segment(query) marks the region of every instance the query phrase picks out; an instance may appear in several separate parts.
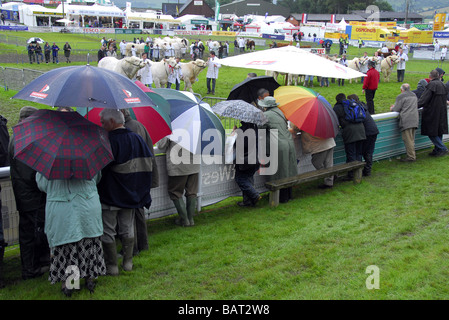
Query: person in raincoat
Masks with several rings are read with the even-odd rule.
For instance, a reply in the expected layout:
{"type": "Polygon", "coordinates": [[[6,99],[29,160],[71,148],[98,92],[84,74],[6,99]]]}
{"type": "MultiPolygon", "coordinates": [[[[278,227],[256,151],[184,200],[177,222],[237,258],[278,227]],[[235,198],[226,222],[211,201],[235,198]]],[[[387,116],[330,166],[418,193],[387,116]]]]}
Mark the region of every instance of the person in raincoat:
{"type": "MultiPolygon", "coordinates": [[[[288,129],[288,123],[282,111],[277,107],[278,104],[273,96],[267,96],[262,100],[258,100],[258,105],[265,110],[264,114],[268,120],[268,122],[260,128],[267,129],[268,133],[266,139],[267,145],[266,152],[270,154],[274,152],[275,146],[269,141],[271,140],[270,136],[275,137],[277,131],[277,169],[275,173],[268,176],[268,181],[272,181],[297,175],[298,174],[297,170],[296,153],[295,145],[290,132],[288,129]]],[[[279,201],[282,203],[288,202],[292,198],[292,187],[280,189],[280,196],[279,201]]]]}

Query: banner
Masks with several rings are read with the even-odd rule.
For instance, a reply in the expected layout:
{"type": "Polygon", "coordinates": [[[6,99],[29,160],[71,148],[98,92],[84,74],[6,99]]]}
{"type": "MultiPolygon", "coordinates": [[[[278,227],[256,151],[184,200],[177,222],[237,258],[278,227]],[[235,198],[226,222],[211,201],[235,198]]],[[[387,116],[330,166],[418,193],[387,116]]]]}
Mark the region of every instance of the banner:
{"type": "Polygon", "coordinates": [[[446,19],[446,13],[439,13],[435,15],[434,20],[433,31],[440,31],[444,30],[444,27],[446,19]]]}
{"type": "Polygon", "coordinates": [[[303,24],[307,23],[307,15],[308,14],[304,13],[302,15],[301,23],[303,24]]]}
{"type": "Polygon", "coordinates": [[[220,5],[218,1],[219,0],[216,0],[215,17],[215,21],[216,23],[219,19],[220,5]]]}
{"type": "Polygon", "coordinates": [[[449,38],[449,31],[445,31],[441,32],[434,32],[433,37],[436,38],[449,38]]]}

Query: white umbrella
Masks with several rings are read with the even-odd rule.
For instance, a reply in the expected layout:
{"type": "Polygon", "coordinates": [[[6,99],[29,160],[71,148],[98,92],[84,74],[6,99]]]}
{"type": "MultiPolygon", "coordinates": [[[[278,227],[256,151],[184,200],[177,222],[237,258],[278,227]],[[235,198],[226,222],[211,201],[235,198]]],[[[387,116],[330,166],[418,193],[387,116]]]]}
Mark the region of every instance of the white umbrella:
{"type": "Polygon", "coordinates": [[[285,73],[326,77],[344,79],[350,79],[362,77],[367,75],[362,73],[301,49],[293,46],[285,46],[285,47],[263,50],[221,59],[220,63],[227,66],[253,69],[273,71],[285,73]]]}
{"type": "Polygon", "coordinates": [[[33,37],[27,40],[28,45],[30,43],[42,43],[46,42],[42,39],[38,37],[33,37]]]}
{"type": "Polygon", "coordinates": [[[63,19],[56,20],[56,22],[68,24],[71,23],[72,23],[74,22],[68,19],[65,18],[63,19]]]}

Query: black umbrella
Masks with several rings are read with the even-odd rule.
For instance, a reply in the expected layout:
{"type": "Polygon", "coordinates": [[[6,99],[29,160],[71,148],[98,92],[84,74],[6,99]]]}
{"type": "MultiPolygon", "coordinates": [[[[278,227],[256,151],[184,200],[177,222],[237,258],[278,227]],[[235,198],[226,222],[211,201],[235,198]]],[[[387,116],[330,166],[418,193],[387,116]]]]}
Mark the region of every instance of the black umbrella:
{"type": "Polygon", "coordinates": [[[275,79],[271,76],[258,76],[256,77],[248,78],[233,87],[227,99],[228,100],[242,100],[250,103],[258,100],[257,91],[262,88],[263,88],[268,90],[271,96],[275,95],[274,94],[274,90],[280,86],[275,79]]]}

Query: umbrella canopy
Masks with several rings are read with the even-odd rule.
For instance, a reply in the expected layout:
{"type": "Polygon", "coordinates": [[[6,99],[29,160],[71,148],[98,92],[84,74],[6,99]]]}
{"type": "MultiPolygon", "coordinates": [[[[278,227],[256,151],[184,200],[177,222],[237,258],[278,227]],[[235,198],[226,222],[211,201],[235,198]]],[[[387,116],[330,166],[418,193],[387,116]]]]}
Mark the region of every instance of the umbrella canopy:
{"type": "MultiPolygon", "coordinates": [[[[135,80],[135,83],[145,91],[145,94],[149,96],[156,105],[154,106],[130,108],[129,111],[132,119],[139,121],[147,130],[154,144],[164,137],[172,133],[170,115],[170,103],[161,96],[142,84],[141,82],[135,80]]],[[[101,120],[100,113],[104,108],[77,108],[77,111],[88,120],[100,126],[101,126],[101,120]]]]}
{"type": "Polygon", "coordinates": [[[21,161],[42,174],[48,179],[91,179],[105,166],[114,159],[112,153],[107,133],[104,129],[88,121],[76,112],[63,112],[43,109],[37,111],[13,128],[15,143],[15,158],[21,161]]]}
{"type": "Polygon", "coordinates": [[[228,96],[227,100],[242,100],[250,103],[258,100],[257,92],[259,89],[264,88],[270,92],[270,96],[274,94],[274,90],[280,86],[276,80],[271,76],[256,76],[258,77],[247,78],[243,81],[232,88],[228,96]]]}
{"type": "Polygon", "coordinates": [[[331,106],[324,97],[312,90],[304,87],[284,86],[275,90],[274,96],[279,105],[279,107],[286,117],[289,120],[300,129],[314,136],[325,138],[332,138],[336,136],[338,132],[338,118],[331,106]]]}
{"type": "Polygon", "coordinates": [[[220,64],[228,66],[264,70],[303,75],[309,75],[334,78],[347,79],[358,78],[366,75],[362,73],[354,70],[327,59],[293,46],[284,46],[286,47],[275,48],[253,52],[225,58],[220,60],[220,64]]]}
{"type": "Polygon", "coordinates": [[[268,120],[263,113],[264,112],[253,105],[242,100],[227,100],[218,103],[212,106],[212,110],[217,114],[221,116],[233,118],[242,121],[249,123],[253,123],[259,126],[265,124],[268,120]]]}
{"type": "Polygon", "coordinates": [[[28,44],[33,43],[39,43],[41,44],[45,42],[44,40],[38,37],[33,37],[27,40],[27,42],[28,44]]]}
{"type": "Polygon", "coordinates": [[[118,73],[102,68],[87,65],[85,66],[74,66],[57,68],[47,72],[31,82],[16,94],[13,98],[26,100],[53,106],[62,107],[66,106],[73,107],[86,107],[111,108],[116,109],[146,106],[155,106],[155,104],[139,87],[126,77],[118,73]]]}
{"type": "Polygon", "coordinates": [[[206,147],[212,143],[216,146],[219,145],[221,149],[213,148],[211,155],[223,155],[225,136],[225,130],[219,118],[212,112],[211,107],[207,108],[198,102],[193,100],[181,92],[170,89],[155,89],[155,91],[164,97],[170,104],[170,115],[173,134],[167,137],[194,154],[203,154],[206,147]],[[207,131],[214,136],[210,141],[208,136],[203,138],[203,134],[207,131]],[[212,131],[207,130],[212,129],[212,131]]]}

